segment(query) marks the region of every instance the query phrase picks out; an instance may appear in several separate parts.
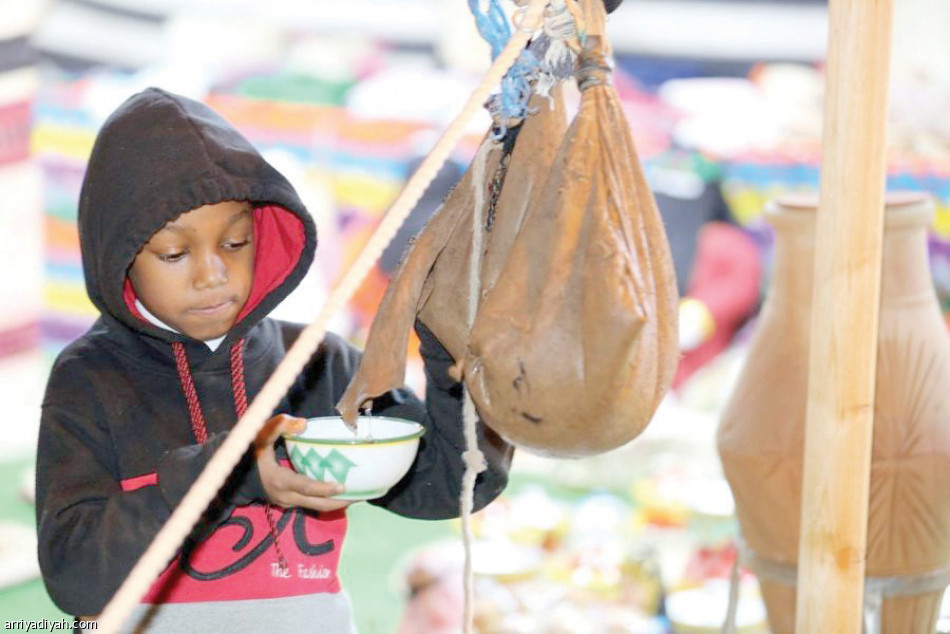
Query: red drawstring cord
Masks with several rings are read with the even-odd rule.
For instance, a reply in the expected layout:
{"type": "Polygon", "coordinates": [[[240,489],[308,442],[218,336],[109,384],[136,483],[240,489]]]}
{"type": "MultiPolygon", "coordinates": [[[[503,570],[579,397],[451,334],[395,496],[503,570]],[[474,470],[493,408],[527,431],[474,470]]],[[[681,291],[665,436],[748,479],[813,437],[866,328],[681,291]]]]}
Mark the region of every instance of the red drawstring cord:
{"type": "Polygon", "coordinates": [[[247,410],[248,406],[243,357],[244,340],[242,339],[232,346],[230,350],[230,366],[232,386],[232,391],[235,402],[235,408],[239,418],[244,416],[247,410]]]}
{"type": "MultiPolygon", "coordinates": [[[[184,344],[180,342],[173,342],[172,345],[179,377],[188,405],[191,427],[195,438],[200,445],[207,441],[207,427],[188,362],[184,344]]],[[[245,414],[248,404],[243,357],[245,340],[241,339],[230,348],[230,373],[236,412],[239,419],[245,414]]],[[[264,509],[266,518],[272,535],[281,570],[287,572],[289,566],[278,541],[278,533],[272,510],[271,504],[265,502],[264,509]]]]}
{"type": "MultiPolygon", "coordinates": [[[[248,407],[248,403],[245,379],[243,356],[244,340],[242,339],[232,346],[230,352],[230,364],[232,384],[232,390],[235,401],[235,407],[239,418],[243,417],[248,407]]],[[[265,514],[274,542],[281,570],[285,572],[289,570],[289,566],[278,541],[278,534],[271,504],[265,502],[264,507],[265,514]]]]}
{"type": "Polygon", "coordinates": [[[191,428],[194,436],[199,445],[207,441],[207,428],[188,362],[184,345],[180,342],[172,342],[172,348],[175,356],[176,366],[182,388],[188,405],[191,428]]]}

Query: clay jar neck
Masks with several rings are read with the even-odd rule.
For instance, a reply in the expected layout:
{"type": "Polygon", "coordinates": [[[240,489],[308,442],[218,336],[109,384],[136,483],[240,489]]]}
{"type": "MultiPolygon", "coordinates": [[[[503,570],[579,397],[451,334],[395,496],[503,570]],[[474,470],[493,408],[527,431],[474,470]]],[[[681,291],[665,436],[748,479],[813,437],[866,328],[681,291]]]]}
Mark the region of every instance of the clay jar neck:
{"type": "MultiPolygon", "coordinates": [[[[932,221],[934,212],[932,200],[924,194],[909,193],[899,194],[888,194],[886,201],[881,296],[882,307],[893,303],[922,302],[937,303],[929,267],[927,244],[927,231],[932,221]]],[[[813,274],[817,196],[788,196],[779,198],[769,204],[766,209],[766,219],[776,232],[775,250],[770,297],[779,303],[794,302],[798,309],[811,305],[812,291],[814,283],[813,274]]]]}

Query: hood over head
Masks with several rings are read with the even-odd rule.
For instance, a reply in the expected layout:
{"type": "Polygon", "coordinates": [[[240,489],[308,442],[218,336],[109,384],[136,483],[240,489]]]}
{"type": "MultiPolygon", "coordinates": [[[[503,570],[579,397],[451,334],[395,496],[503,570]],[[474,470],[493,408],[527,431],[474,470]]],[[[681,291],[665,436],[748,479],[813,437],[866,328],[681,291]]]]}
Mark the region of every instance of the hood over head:
{"type": "Polygon", "coordinates": [[[227,336],[228,341],[242,337],[296,287],[312,263],[316,246],[316,227],[292,185],[275,169],[265,161],[249,142],[215,112],[199,102],[152,87],[129,98],[109,117],[98,134],[82,186],[78,220],[86,289],[96,308],[133,329],[171,342],[189,338],[160,328],[144,320],[134,306],[135,295],[126,275],[136,256],[152,235],[166,224],[191,209],[228,200],[247,200],[254,205],[254,280],[247,303],[227,336]]]}

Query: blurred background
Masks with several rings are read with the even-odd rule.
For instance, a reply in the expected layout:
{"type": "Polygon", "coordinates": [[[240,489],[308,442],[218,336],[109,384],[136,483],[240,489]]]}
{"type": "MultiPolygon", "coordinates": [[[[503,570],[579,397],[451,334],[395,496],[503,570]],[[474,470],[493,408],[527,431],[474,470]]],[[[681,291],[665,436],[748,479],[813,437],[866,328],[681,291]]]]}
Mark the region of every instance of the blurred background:
{"type": "MultiPolygon", "coordinates": [[[[0,455],[0,620],[60,618],[37,576],[32,504],[32,470],[42,391],[57,351],[88,328],[97,315],[85,294],[75,220],[80,183],[96,132],[106,116],[130,94],[153,85],[205,101],[245,134],[298,188],[317,222],[321,244],[311,273],[275,316],[309,323],[411,173],[474,88],[491,59],[464,0],[20,0],[0,0],[0,395],[5,406],[0,455]]],[[[681,336],[684,359],[675,388],[644,437],[618,451],[586,460],[550,461],[519,453],[510,491],[476,519],[476,534],[506,545],[482,550],[478,559],[480,632],[616,632],[717,631],[725,606],[723,585],[735,556],[736,524],[713,441],[719,414],[735,378],[769,279],[773,235],[761,216],[765,202],[784,192],[817,190],[828,7],[823,0],[626,0],[607,20],[615,55],[613,79],[666,224],[681,294],[700,296],[693,283],[725,259],[731,273],[716,292],[728,308],[721,316],[683,306],[681,336]],[[543,615],[532,608],[553,597],[571,597],[543,615]],[[533,578],[527,596],[512,589],[513,580],[533,578]]],[[[930,192],[938,209],[929,237],[931,272],[941,305],[950,311],[950,3],[945,0],[899,0],[895,13],[888,165],[888,187],[930,192]]],[[[362,506],[353,507],[343,570],[362,632],[434,632],[441,617],[454,624],[460,605],[458,526],[452,522],[414,522],[362,506]]],[[[387,282],[406,245],[464,172],[491,119],[483,112],[353,301],[331,327],[361,346],[387,282]]],[[[749,632],[766,631],[752,576],[745,574],[740,619],[749,632]]],[[[408,381],[418,389],[423,381],[418,355],[412,355],[408,381]]]]}

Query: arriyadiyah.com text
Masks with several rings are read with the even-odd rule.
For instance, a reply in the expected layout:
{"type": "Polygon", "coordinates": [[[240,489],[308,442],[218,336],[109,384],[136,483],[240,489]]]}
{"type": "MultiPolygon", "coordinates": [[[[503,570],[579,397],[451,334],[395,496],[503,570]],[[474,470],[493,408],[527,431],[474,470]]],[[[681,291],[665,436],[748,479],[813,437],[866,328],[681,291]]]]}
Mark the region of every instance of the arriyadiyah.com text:
{"type": "Polygon", "coordinates": [[[73,632],[74,628],[80,630],[93,630],[97,629],[98,623],[94,621],[80,621],[67,618],[57,619],[44,619],[37,620],[25,619],[3,621],[4,629],[8,631],[38,632],[51,631],[73,632]]]}

